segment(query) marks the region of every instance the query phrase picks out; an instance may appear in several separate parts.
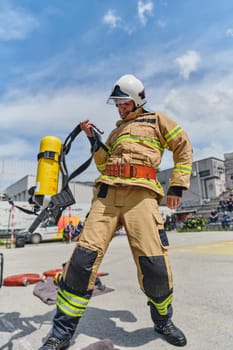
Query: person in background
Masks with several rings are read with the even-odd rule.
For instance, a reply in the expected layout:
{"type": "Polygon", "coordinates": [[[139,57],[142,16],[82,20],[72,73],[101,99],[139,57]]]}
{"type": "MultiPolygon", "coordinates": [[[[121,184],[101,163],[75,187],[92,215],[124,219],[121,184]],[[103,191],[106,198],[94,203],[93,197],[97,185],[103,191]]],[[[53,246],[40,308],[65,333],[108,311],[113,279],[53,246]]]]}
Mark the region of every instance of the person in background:
{"type": "Polygon", "coordinates": [[[73,240],[76,240],[79,236],[80,235],[84,225],[83,224],[83,223],[80,219],[80,222],[76,225],[75,230],[73,236],[73,240]]]}
{"type": "Polygon", "coordinates": [[[222,221],[222,225],[223,229],[228,229],[230,227],[231,219],[231,218],[227,211],[226,210],[223,214],[222,221]]]}
{"type": "Polygon", "coordinates": [[[211,223],[215,223],[217,222],[219,218],[219,214],[216,209],[212,209],[209,216],[209,222],[211,223]]]}
{"type": "Polygon", "coordinates": [[[225,199],[223,198],[221,198],[219,202],[219,204],[217,209],[220,213],[221,211],[224,212],[227,208],[227,204],[225,199]]]}
{"type": "MultiPolygon", "coordinates": [[[[174,165],[166,198],[166,204],[168,208],[175,209],[181,204],[182,192],[189,188],[190,177],[192,169],[192,145],[186,133],[181,126],[164,114],[159,112],[152,112],[145,108],[146,100],[145,91],[143,83],[133,75],[123,75],[114,85],[108,100],[109,103],[113,103],[120,117],[108,138],[104,147],[99,143],[99,147],[94,154],[94,159],[100,174],[95,183],[96,190],[89,213],[70,260],[66,265],[64,274],[59,283],[57,298],[57,309],[53,321],[52,333],[39,350],[58,350],[68,348],[80,320],[84,315],[93,291],[98,269],[111,240],[119,227],[124,226],[137,269],[138,280],[140,287],[146,298],[155,332],[162,334],[169,343],[176,346],[185,346],[187,341],[185,335],[172,321],[173,309],[172,305],[173,295],[173,287],[172,272],[169,260],[168,251],[169,244],[159,209],[159,204],[164,194],[163,189],[157,178],[156,171],[160,165],[165,149],[169,149],[173,154],[174,165]]],[[[92,122],[87,119],[79,124],[91,142],[95,142],[93,135],[92,122]]]]}
{"type": "Polygon", "coordinates": [[[227,200],[227,211],[229,212],[233,212],[233,197],[231,193],[229,197],[227,200]]]}
{"type": "Polygon", "coordinates": [[[64,231],[64,237],[66,241],[70,241],[74,238],[73,237],[75,230],[75,225],[74,227],[73,222],[71,219],[68,224],[65,226],[64,231]]]}

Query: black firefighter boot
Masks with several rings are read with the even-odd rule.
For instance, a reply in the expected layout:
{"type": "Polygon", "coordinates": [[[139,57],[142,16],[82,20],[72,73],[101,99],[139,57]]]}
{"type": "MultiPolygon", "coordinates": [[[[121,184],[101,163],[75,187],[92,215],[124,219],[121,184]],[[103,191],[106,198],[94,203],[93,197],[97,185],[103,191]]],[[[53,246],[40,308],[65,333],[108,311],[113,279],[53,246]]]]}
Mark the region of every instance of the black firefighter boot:
{"type": "Polygon", "coordinates": [[[51,335],[43,345],[38,349],[41,350],[63,350],[68,349],[69,345],[70,345],[69,340],[62,340],[52,335],[51,335]]]}
{"type": "Polygon", "coordinates": [[[154,327],[155,331],[163,335],[168,343],[169,343],[176,346],[185,346],[187,342],[186,338],[182,331],[174,325],[170,318],[167,323],[164,325],[156,325],[155,323],[154,327]]]}

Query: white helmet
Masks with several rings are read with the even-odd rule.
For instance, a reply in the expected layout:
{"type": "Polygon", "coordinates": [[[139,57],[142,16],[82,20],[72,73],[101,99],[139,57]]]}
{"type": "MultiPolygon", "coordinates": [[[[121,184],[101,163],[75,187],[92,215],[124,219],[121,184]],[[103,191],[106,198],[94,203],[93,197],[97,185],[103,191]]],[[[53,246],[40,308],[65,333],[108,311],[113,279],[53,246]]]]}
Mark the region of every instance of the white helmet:
{"type": "Polygon", "coordinates": [[[118,80],[116,81],[113,87],[111,94],[108,99],[106,103],[116,103],[116,100],[120,99],[121,100],[133,100],[135,104],[136,107],[140,107],[146,103],[144,86],[141,81],[137,79],[134,75],[128,74],[123,76],[118,80]]]}

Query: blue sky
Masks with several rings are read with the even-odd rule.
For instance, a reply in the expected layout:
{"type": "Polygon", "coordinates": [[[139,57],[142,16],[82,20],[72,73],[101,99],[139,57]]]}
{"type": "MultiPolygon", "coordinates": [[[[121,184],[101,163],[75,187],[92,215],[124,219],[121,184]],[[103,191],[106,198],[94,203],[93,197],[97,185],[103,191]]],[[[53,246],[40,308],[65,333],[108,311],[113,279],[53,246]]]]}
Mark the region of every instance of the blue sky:
{"type": "MultiPolygon", "coordinates": [[[[113,84],[122,74],[133,73],[144,82],[148,102],[146,107],[152,110],[164,112],[179,123],[188,133],[192,141],[194,150],[194,160],[202,159],[211,156],[223,159],[225,153],[233,152],[232,136],[233,126],[233,0],[227,0],[139,0],[116,1],[104,0],[1,0],[0,5],[0,112],[1,116],[0,131],[0,188],[18,180],[26,174],[36,174],[36,159],[41,138],[46,135],[54,135],[64,140],[71,130],[83,119],[89,119],[105,131],[104,140],[119,118],[115,107],[105,104],[113,84]]],[[[74,142],[68,158],[70,172],[88,157],[90,148],[84,134],[74,142]]],[[[76,180],[91,181],[98,175],[93,165],[76,180]]],[[[172,168],[172,159],[170,154],[166,154],[160,169],[172,168]]]]}

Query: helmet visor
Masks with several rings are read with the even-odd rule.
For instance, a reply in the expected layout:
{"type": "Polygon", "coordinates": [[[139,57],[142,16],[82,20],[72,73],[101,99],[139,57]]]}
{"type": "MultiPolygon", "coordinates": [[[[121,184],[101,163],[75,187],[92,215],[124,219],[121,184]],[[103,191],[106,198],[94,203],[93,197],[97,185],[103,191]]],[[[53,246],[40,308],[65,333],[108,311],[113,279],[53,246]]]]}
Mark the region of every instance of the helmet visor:
{"type": "Polygon", "coordinates": [[[121,90],[119,86],[120,85],[116,85],[113,90],[107,101],[107,103],[112,104],[116,104],[125,103],[133,99],[127,94],[122,91],[121,90]],[[117,101],[119,102],[116,102],[117,101]]]}
{"type": "Polygon", "coordinates": [[[129,102],[134,100],[127,98],[113,98],[107,102],[110,104],[115,104],[116,107],[117,105],[117,107],[122,104],[128,103],[129,102]]]}

